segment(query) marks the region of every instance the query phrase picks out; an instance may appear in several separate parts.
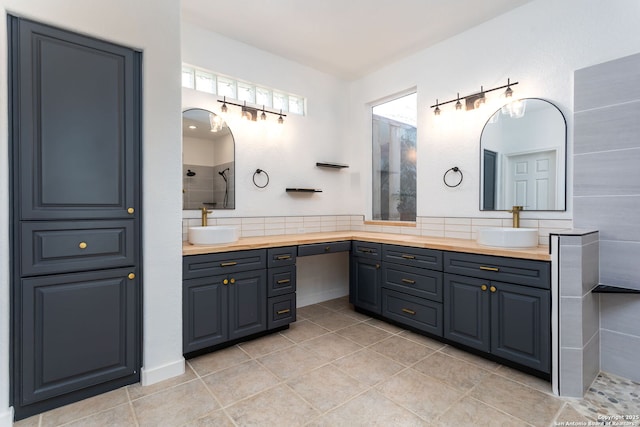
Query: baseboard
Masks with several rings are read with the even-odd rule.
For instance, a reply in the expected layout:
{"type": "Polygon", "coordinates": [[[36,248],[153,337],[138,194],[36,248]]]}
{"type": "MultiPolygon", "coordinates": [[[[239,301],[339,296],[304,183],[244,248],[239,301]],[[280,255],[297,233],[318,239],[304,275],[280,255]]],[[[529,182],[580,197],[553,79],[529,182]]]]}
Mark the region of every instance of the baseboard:
{"type": "Polygon", "coordinates": [[[326,301],[337,298],[343,297],[348,295],[348,289],[340,288],[336,288],[317,293],[316,293],[302,297],[296,294],[297,300],[297,307],[302,307],[326,301]]]}
{"type": "Polygon", "coordinates": [[[184,357],[172,363],[150,369],[141,368],[141,384],[144,386],[151,385],[165,380],[174,377],[184,374],[185,370],[185,362],[184,357]]]}
{"type": "Polygon", "coordinates": [[[13,407],[9,407],[8,409],[2,412],[0,412],[0,427],[12,427],[14,418],[13,407]]]}

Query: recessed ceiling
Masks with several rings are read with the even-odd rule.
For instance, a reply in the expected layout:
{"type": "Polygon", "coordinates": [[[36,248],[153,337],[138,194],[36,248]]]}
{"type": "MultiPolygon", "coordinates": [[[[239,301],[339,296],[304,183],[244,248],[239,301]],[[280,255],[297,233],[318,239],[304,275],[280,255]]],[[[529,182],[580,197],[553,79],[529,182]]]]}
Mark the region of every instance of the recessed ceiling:
{"type": "Polygon", "coordinates": [[[206,29],[347,80],[355,79],[408,55],[424,49],[531,1],[526,0],[284,0],[182,0],[182,18],[206,29]]]}

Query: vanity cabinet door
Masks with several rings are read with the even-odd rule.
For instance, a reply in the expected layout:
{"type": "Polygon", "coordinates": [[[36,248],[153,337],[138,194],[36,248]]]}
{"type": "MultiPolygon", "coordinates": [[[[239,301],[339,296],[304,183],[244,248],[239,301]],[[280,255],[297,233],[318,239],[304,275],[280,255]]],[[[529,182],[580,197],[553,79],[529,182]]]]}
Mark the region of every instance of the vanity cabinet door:
{"type": "Polygon", "coordinates": [[[491,282],[491,353],[504,358],[538,370],[544,372],[550,372],[550,291],[499,282],[491,282]]]}
{"type": "Polygon", "coordinates": [[[350,301],[354,306],[379,314],[381,313],[381,265],[379,260],[353,256],[350,265],[350,301]]]}
{"type": "Polygon", "coordinates": [[[225,342],[228,338],[228,312],[227,308],[228,292],[228,286],[224,284],[224,280],[228,280],[226,275],[204,278],[192,279],[184,281],[183,286],[183,352],[188,353],[225,342]]]}
{"type": "Polygon", "coordinates": [[[267,324],[267,283],[266,270],[262,270],[250,271],[229,275],[228,291],[229,335],[230,340],[246,336],[266,330],[267,324]]]}
{"type": "Polygon", "coordinates": [[[486,352],[490,352],[490,294],[488,281],[480,279],[448,274],[444,274],[444,337],[451,340],[486,352]]]}

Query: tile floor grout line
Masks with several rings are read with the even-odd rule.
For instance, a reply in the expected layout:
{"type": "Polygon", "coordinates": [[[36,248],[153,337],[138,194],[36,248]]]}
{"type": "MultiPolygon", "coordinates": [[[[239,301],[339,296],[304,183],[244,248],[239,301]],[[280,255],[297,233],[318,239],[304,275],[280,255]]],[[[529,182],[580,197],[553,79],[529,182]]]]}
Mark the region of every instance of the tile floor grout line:
{"type": "Polygon", "coordinates": [[[137,415],[134,408],[133,403],[129,389],[129,386],[125,386],[125,389],[127,396],[129,407],[129,409],[133,417],[134,421],[136,427],[139,427],[139,423],[137,415]]]}

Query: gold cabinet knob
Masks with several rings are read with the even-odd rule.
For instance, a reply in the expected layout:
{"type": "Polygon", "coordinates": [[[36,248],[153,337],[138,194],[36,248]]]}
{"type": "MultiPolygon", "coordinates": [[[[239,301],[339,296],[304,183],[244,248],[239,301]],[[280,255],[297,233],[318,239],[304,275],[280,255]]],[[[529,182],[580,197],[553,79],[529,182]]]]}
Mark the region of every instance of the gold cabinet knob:
{"type": "Polygon", "coordinates": [[[495,286],[491,286],[490,289],[490,291],[493,292],[491,293],[496,292],[496,290],[497,290],[495,286]]]}
{"type": "Polygon", "coordinates": [[[481,290],[483,291],[486,291],[487,290],[487,286],[488,285],[484,284],[481,286],[481,290]]]}
{"type": "Polygon", "coordinates": [[[376,264],[375,267],[377,269],[381,268],[380,267],[380,264],[376,264]]]}
{"type": "Polygon", "coordinates": [[[223,282],[224,285],[226,285],[230,282],[229,281],[228,279],[224,279],[223,282]]]}
{"type": "Polygon", "coordinates": [[[231,278],[230,281],[231,284],[234,284],[236,282],[235,278],[231,278]]]}
{"type": "Polygon", "coordinates": [[[87,248],[87,243],[85,242],[80,242],[78,246],[79,246],[80,249],[84,249],[87,248]]]}
{"type": "Polygon", "coordinates": [[[135,212],[134,208],[131,207],[127,209],[127,211],[129,214],[133,214],[135,212]]]}
{"type": "Polygon", "coordinates": [[[132,280],[136,278],[134,277],[136,277],[134,273],[129,273],[128,275],[128,279],[132,280]]]}

